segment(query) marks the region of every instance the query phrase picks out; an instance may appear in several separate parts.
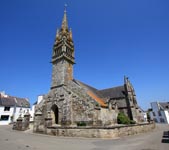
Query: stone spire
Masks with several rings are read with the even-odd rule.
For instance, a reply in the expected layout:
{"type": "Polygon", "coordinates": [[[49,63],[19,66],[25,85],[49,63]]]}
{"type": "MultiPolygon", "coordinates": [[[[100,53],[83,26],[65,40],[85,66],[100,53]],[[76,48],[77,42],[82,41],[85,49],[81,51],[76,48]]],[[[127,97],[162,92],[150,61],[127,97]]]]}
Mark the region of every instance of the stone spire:
{"type": "Polygon", "coordinates": [[[66,30],[68,30],[68,26],[67,15],[66,6],[65,4],[64,16],[63,17],[61,29],[66,30]]]}
{"type": "Polygon", "coordinates": [[[72,30],[68,28],[68,24],[66,10],[65,8],[62,22],[61,27],[60,29],[57,29],[56,36],[53,48],[52,62],[53,66],[52,77],[52,84],[51,89],[52,89],[58,86],[65,85],[71,80],[73,79],[73,65],[75,64],[74,51],[74,46],[72,36],[72,30]]]}
{"type": "Polygon", "coordinates": [[[72,30],[68,28],[68,24],[66,10],[66,6],[65,4],[65,8],[62,22],[61,27],[60,29],[57,29],[55,42],[54,44],[53,51],[52,62],[56,62],[54,61],[61,59],[65,59],[69,61],[73,64],[74,64],[74,46],[72,36],[72,30]]]}

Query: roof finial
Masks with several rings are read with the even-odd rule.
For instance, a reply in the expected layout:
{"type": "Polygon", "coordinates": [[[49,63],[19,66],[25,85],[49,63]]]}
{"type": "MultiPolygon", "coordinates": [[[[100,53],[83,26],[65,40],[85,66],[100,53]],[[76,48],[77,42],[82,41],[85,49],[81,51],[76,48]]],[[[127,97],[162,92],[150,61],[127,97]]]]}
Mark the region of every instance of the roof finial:
{"type": "Polygon", "coordinates": [[[128,77],[126,76],[124,76],[124,83],[126,84],[128,81],[128,77]]]}
{"type": "Polygon", "coordinates": [[[59,37],[59,29],[57,29],[56,35],[56,39],[60,38],[59,37]]]}
{"type": "Polygon", "coordinates": [[[70,27],[70,33],[69,31],[70,35],[69,33],[70,39],[71,41],[72,39],[72,29],[70,27]]]}

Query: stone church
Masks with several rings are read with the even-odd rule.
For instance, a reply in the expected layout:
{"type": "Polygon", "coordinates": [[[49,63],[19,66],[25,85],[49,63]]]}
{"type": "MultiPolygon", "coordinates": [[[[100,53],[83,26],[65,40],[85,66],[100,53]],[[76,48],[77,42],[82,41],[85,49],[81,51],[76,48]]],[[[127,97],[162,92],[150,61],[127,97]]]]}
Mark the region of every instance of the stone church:
{"type": "Polygon", "coordinates": [[[66,11],[65,10],[61,26],[59,30],[57,30],[56,37],[53,48],[53,53],[51,62],[52,64],[52,79],[51,88],[48,94],[44,96],[42,101],[37,105],[35,109],[34,126],[34,132],[43,131],[48,127],[69,127],[67,126],[75,127],[80,124],[83,123],[88,126],[109,126],[117,123],[117,118],[118,112],[123,112],[132,120],[139,122],[140,115],[137,103],[135,92],[133,87],[128,78],[124,77],[124,85],[103,90],[99,90],[84,83],[73,78],[73,65],[75,64],[74,49],[74,45],[72,37],[72,31],[68,28],[68,24],[66,11]]]}

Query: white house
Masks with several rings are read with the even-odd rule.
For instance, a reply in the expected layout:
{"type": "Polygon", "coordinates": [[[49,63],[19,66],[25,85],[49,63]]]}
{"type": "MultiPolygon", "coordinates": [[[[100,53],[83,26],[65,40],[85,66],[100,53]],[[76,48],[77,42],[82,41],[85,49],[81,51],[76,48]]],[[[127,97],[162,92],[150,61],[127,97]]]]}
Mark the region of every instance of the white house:
{"type": "Polygon", "coordinates": [[[36,105],[40,103],[42,101],[43,97],[43,95],[39,95],[38,98],[38,99],[32,106],[31,110],[29,112],[31,116],[30,119],[30,121],[34,121],[34,117],[35,109],[36,105]]]}
{"type": "Polygon", "coordinates": [[[8,125],[10,123],[15,122],[20,115],[23,117],[26,112],[29,111],[30,111],[30,104],[28,100],[29,99],[24,98],[20,98],[11,96],[5,94],[5,92],[0,92],[0,125],[8,125]]]}
{"type": "Polygon", "coordinates": [[[140,117],[142,118],[140,120],[143,122],[147,122],[147,112],[145,111],[140,107],[138,108],[141,115],[140,117]]]}
{"type": "Polygon", "coordinates": [[[152,102],[151,105],[152,111],[150,113],[150,118],[156,122],[157,123],[164,123],[169,124],[169,102],[152,102]]]}

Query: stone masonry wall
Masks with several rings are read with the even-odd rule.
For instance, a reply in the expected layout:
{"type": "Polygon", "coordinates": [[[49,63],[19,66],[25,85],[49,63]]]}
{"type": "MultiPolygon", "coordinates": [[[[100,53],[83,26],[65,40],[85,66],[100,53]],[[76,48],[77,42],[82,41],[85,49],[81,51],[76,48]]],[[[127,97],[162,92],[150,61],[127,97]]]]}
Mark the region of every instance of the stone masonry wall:
{"type": "Polygon", "coordinates": [[[47,129],[47,134],[52,135],[59,136],[76,137],[96,138],[115,138],[124,136],[133,135],[150,131],[154,129],[155,128],[155,124],[144,124],[140,125],[126,126],[107,128],[86,128],[88,127],[84,128],[58,128],[54,129],[50,128],[47,129]]]}
{"type": "Polygon", "coordinates": [[[61,86],[50,90],[48,94],[44,96],[44,98],[40,104],[36,107],[35,111],[35,115],[34,132],[46,132],[46,127],[49,127],[46,125],[55,126],[56,126],[55,119],[55,115],[52,110],[53,106],[56,106],[58,110],[57,112],[58,114],[58,124],[62,126],[75,126],[79,123],[84,121],[86,125],[95,126],[100,126],[111,125],[115,123],[116,123],[117,113],[115,110],[107,108],[103,108],[93,99],[88,95],[86,89],[85,89],[79,85],[74,81],[69,81],[69,84],[66,86],[61,86]],[[46,118],[49,123],[46,123],[46,118]],[[49,122],[51,119],[51,123],[49,122]]]}
{"type": "Polygon", "coordinates": [[[52,73],[52,87],[59,86],[59,85],[68,84],[66,83],[70,80],[72,80],[73,76],[73,69],[72,64],[71,64],[68,62],[64,60],[61,60],[56,63],[58,64],[53,64],[52,73]]]}

